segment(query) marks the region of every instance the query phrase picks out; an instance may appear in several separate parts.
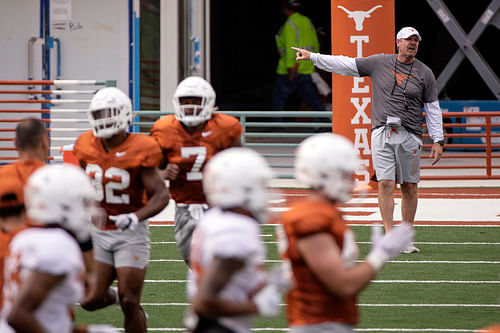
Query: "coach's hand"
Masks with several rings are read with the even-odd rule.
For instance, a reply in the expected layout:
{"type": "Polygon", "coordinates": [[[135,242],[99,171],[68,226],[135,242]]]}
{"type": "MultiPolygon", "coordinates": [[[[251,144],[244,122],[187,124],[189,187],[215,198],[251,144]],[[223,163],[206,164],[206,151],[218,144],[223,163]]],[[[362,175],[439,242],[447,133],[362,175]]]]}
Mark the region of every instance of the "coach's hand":
{"type": "Polygon", "coordinates": [[[121,231],[130,230],[134,230],[137,226],[139,222],[137,215],[133,213],[130,213],[126,214],[122,214],[114,216],[109,216],[109,219],[115,222],[115,224],[121,231]]]}
{"type": "Polygon", "coordinates": [[[297,51],[296,55],[296,59],[297,61],[302,60],[309,60],[310,58],[310,51],[308,51],[308,50],[295,47],[290,47],[294,50],[297,51]]]}
{"type": "Polygon", "coordinates": [[[432,165],[435,165],[440,159],[442,155],[443,149],[443,147],[437,142],[433,144],[431,148],[431,152],[429,157],[434,159],[433,160],[432,165]]]}

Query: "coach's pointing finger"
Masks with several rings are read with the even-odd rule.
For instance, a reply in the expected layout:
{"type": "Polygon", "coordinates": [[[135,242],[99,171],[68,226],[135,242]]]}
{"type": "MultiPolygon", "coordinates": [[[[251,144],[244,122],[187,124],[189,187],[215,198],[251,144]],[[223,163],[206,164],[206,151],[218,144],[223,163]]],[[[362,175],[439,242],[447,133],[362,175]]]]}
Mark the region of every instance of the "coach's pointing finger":
{"type": "Polygon", "coordinates": [[[309,60],[310,58],[310,52],[307,50],[295,47],[290,47],[294,50],[297,51],[296,56],[296,60],[309,60]]]}

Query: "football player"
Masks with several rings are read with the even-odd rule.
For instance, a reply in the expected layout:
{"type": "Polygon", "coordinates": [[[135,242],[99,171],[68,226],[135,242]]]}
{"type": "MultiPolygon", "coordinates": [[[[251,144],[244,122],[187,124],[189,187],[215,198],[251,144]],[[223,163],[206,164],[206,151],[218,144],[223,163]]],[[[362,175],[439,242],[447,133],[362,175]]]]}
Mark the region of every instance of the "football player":
{"type": "Polygon", "coordinates": [[[375,228],[372,234],[372,248],[365,261],[355,266],[358,250],[353,233],[344,221],[338,205],[349,200],[351,191],[354,187],[354,173],[360,166],[357,153],[352,143],[344,137],[331,133],[325,133],[312,136],[304,140],[297,149],[294,165],[296,180],[311,188],[311,196],[292,205],[290,209],[281,215],[286,238],[282,239],[283,257],[290,262],[295,283],[288,294],[287,305],[288,324],[292,332],[353,332],[354,326],[358,321],[356,296],[370,281],[387,261],[397,255],[411,243],[415,232],[409,224],[405,223],[382,236],[381,226],[375,228]]]}
{"type": "Polygon", "coordinates": [[[49,139],[45,125],[39,119],[31,118],[27,118],[20,121],[16,127],[15,146],[19,155],[18,161],[5,165],[0,167],[0,179],[11,178],[18,179],[20,183],[24,185],[33,171],[44,165],[48,155],[49,149],[49,139]]]}
{"type": "Polygon", "coordinates": [[[157,120],[151,130],[151,134],[158,142],[163,150],[164,158],[160,167],[164,169],[164,177],[169,180],[171,194],[176,203],[175,218],[175,239],[180,252],[184,260],[189,264],[189,256],[191,237],[194,227],[208,207],[202,187],[202,171],[206,162],[216,153],[231,146],[241,146],[241,136],[243,129],[238,120],[233,116],[215,113],[215,93],[211,85],[201,77],[192,76],[185,79],[178,85],[173,97],[173,103],[175,115],[168,115],[157,120]]]}
{"type": "Polygon", "coordinates": [[[0,184],[0,310],[2,305],[2,294],[4,274],[4,261],[7,254],[8,246],[11,240],[18,231],[22,230],[25,226],[25,215],[23,189],[23,184],[14,178],[2,178],[0,184]]]}
{"type": "Polygon", "coordinates": [[[127,332],[146,332],[146,317],[140,305],[140,299],[150,253],[150,243],[148,218],[157,214],[168,204],[169,196],[165,183],[157,169],[162,157],[161,150],[156,141],[147,135],[126,132],[132,121],[132,108],[130,98],[117,88],[109,87],[100,90],[94,95],[89,106],[88,115],[92,130],[84,133],[76,140],[73,153],[92,180],[97,192],[97,199],[107,215],[106,223],[94,229],[93,234],[95,261],[95,283],[88,296],[82,303],[83,308],[92,311],[119,302],[124,315],[124,327],[127,332]],[[116,277],[118,281],[118,288],[110,287],[116,277]]]}
{"type": "MultiPolygon", "coordinates": [[[[26,210],[32,226],[17,232],[10,242],[4,268],[5,278],[3,289],[3,305],[0,323],[0,332],[73,332],[73,324],[72,309],[75,303],[81,301],[84,293],[84,278],[85,268],[79,244],[88,238],[90,233],[90,217],[92,210],[92,205],[96,195],[88,176],[75,165],[49,165],[38,169],[29,177],[24,190],[26,210]]],[[[17,201],[19,196],[18,191],[11,191],[8,195],[12,200],[17,201]]],[[[100,326],[100,332],[114,332],[113,328],[100,326]]],[[[96,332],[90,324],[83,332],[96,332]]]]}
{"type": "Polygon", "coordinates": [[[191,256],[191,267],[188,280],[188,295],[192,304],[194,315],[186,317],[186,324],[195,332],[250,332],[252,315],[274,316],[278,314],[281,295],[277,285],[268,282],[268,277],[262,268],[265,257],[265,249],[261,241],[259,223],[266,221],[266,214],[269,196],[268,183],[272,175],[269,167],[263,157],[250,148],[228,148],[217,154],[208,162],[204,172],[204,182],[203,187],[209,204],[213,207],[202,218],[193,233],[191,256]]]}
{"type": "MultiPolygon", "coordinates": [[[[22,120],[17,124],[16,129],[15,145],[19,155],[18,161],[0,167],[0,182],[10,184],[11,188],[17,187],[22,189],[30,175],[39,168],[45,165],[49,150],[49,138],[45,125],[40,119],[32,118],[27,118],[22,120]]],[[[92,270],[93,262],[93,248],[91,238],[83,240],[79,245],[82,250],[87,273],[92,270]]],[[[9,226],[7,226],[3,233],[4,237],[0,243],[0,247],[6,249],[12,236],[9,226]]],[[[19,205],[24,205],[23,196],[19,194],[16,199],[19,205]]],[[[0,260],[4,259],[5,252],[0,249],[0,260]]],[[[27,222],[23,219],[19,220],[22,221],[27,222]]]]}

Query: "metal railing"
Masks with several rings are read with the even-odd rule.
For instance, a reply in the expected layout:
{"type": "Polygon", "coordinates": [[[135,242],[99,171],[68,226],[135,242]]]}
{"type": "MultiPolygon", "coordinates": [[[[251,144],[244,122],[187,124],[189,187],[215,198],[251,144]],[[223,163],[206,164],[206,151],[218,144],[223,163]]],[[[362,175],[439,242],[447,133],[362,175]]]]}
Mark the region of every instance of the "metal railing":
{"type": "MultiPolygon", "coordinates": [[[[445,134],[446,142],[441,161],[432,167],[429,155],[431,145],[428,134],[424,134],[424,141],[422,157],[422,180],[500,179],[500,152],[495,154],[495,150],[500,150],[500,112],[443,112],[445,134]],[[466,119],[475,119],[471,123],[466,119]]],[[[267,158],[270,164],[276,171],[278,178],[293,179],[293,160],[296,147],[305,138],[318,132],[331,131],[331,111],[296,111],[292,112],[268,111],[223,111],[239,119],[244,128],[242,143],[257,150],[267,158]]],[[[170,114],[173,112],[145,111],[138,111],[138,115],[157,116],[170,114]]],[[[152,126],[152,122],[139,122],[133,124],[139,125],[143,128],[152,126]]]]}
{"type": "Polygon", "coordinates": [[[87,108],[94,93],[99,89],[105,86],[116,86],[116,80],[0,80],[0,96],[5,97],[0,100],[0,163],[7,163],[18,158],[13,144],[15,128],[20,120],[27,117],[41,118],[47,125],[51,143],[49,160],[62,161],[61,146],[73,143],[78,135],[89,128],[87,116],[87,108]]]}
{"type": "MultiPolygon", "coordinates": [[[[422,157],[422,180],[500,179],[500,111],[489,112],[443,112],[445,134],[446,142],[442,159],[437,165],[432,166],[429,154],[432,144],[425,133],[422,157]]],[[[296,147],[305,138],[319,132],[331,132],[331,111],[218,111],[237,117],[243,126],[242,144],[255,149],[267,159],[279,178],[293,179],[293,161],[296,147]]],[[[62,119],[51,117],[50,124],[63,124],[62,128],[51,127],[51,133],[63,132],[65,136],[53,140],[51,149],[55,152],[60,150],[61,142],[71,144],[82,131],[90,129],[85,119],[62,119]]],[[[152,120],[173,112],[147,111],[136,111],[136,121],[132,124],[135,131],[147,133],[153,124],[152,120]]],[[[0,137],[4,145],[0,148],[0,161],[6,160],[1,155],[5,152],[13,153],[12,137],[0,137]]],[[[47,112],[60,114],[66,111],[62,109],[53,110],[26,110],[27,113],[47,112]]],[[[15,122],[22,116],[15,119],[1,119],[0,123],[15,122]]],[[[14,129],[0,129],[1,132],[12,132],[14,129]]],[[[76,112],[80,113],[85,110],[72,111],[68,109],[67,113],[76,112]]],[[[55,160],[61,160],[63,156],[55,156],[55,160]]],[[[1,114],[10,110],[0,110],[1,114]]],[[[16,159],[10,156],[8,160],[16,159]]]]}
{"type": "MultiPolygon", "coordinates": [[[[433,166],[423,162],[421,168],[423,170],[445,170],[445,173],[430,175],[422,175],[420,179],[427,180],[454,180],[477,179],[500,179],[500,165],[500,111],[486,112],[443,112],[445,136],[446,142],[441,162],[433,166]],[[469,170],[478,170],[482,173],[474,173],[469,170]],[[480,161],[484,163],[477,163],[480,161]]],[[[430,159],[428,155],[422,153],[422,159],[430,159]]],[[[424,145],[424,149],[432,147],[430,143],[424,145]]],[[[424,138],[428,138],[428,134],[424,134],[424,138]]]]}

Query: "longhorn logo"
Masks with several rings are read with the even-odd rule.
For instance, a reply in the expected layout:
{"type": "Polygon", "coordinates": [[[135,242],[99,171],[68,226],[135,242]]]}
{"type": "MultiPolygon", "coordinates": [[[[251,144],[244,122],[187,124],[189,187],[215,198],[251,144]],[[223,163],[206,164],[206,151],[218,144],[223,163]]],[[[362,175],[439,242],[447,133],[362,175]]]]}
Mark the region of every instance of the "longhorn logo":
{"type": "Polygon", "coordinates": [[[363,29],[363,25],[364,21],[366,18],[370,18],[371,16],[370,14],[374,12],[374,11],[379,8],[383,6],[381,5],[377,5],[367,11],[350,11],[344,7],[342,6],[337,6],[337,8],[339,8],[346,12],[348,14],[347,18],[352,18],[354,21],[356,26],[355,27],[356,31],[362,31],[363,29]]]}

